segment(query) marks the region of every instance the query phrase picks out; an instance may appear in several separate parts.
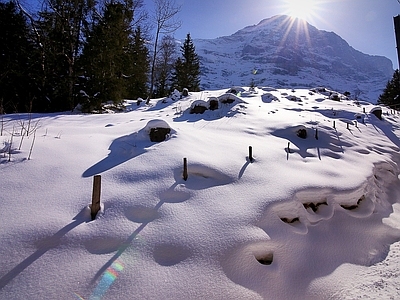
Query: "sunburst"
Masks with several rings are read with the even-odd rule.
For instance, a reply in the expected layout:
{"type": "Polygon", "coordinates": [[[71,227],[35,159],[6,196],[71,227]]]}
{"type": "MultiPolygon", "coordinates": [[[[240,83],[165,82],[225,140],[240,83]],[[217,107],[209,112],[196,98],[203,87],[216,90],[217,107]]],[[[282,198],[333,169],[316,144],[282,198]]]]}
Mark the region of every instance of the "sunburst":
{"type": "Polygon", "coordinates": [[[284,1],[283,7],[284,5],[285,14],[295,18],[298,18],[309,21],[310,19],[311,18],[315,16],[318,6],[318,0],[284,0],[283,3],[284,1]]]}

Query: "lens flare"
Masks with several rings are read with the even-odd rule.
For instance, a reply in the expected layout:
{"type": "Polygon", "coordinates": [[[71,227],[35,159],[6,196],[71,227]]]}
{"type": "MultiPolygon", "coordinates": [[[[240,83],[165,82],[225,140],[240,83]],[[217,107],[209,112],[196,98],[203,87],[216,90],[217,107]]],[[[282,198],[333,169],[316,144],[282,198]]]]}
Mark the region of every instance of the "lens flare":
{"type": "Polygon", "coordinates": [[[108,290],[112,284],[117,278],[118,277],[118,273],[122,271],[125,268],[122,264],[117,261],[114,261],[111,266],[105,271],[95,289],[89,299],[90,300],[97,300],[102,299],[105,294],[108,290]]]}

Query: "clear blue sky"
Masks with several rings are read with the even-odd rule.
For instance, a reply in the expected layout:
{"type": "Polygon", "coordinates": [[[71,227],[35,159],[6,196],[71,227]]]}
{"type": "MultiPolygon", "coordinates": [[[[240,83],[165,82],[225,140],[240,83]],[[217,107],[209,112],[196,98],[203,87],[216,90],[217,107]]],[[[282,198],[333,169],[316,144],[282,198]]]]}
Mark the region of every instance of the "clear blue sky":
{"type": "MultiPolygon", "coordinates": [[[[343,38],[354,48],[367,54],[385,56],[392,60],[394,69],[398,68],[398,64],[394,31],[393,17],[400,14],[400,3],[396,0],[174,0],[178,4],[182,6],[178,18],[182,23],[181,28],[174,34],[177,39],[184,39],[189,32],[192,38],[216,38],[222,36],[230,35],[247,26],[256,24],[262,20],[280,14],[289,14],[289,3],[300,3],[300,7],[307,7],[301,3],[311,3],[313,7],[305,18],[310,24],[322,30],[333,31],[343,38]]],[[[144,0],[145,6],[151,14],[153,0],[144,0]]],[[[40,0],[22,0],[21,2],[27,4],[32,8],[33,4],[41,2],[40,0]]]]}
{"type": "MultiPolygon", "coordinates": [[[[308,0],[314,2],[314,7],[307,15],[306,20],[312,25],[319,29],[335,32],[348,42],[354,48],[368,54],[385,56],[392,60],[394,69],[398,68],[395,38],[394,32],[393,17],[400,14],[400,3],[396,0],[308,0]]],[[[176,32],[175,37],[181,39],[185,38],[186,34],[190,33],[192,38],[214,38],[231,34],[247,26],[256,24],[263,19],[276,15],[289,13],[289,0],[175,0],[177,4],[183,5],[178,16],[182,23],[181,28],[176,32]]],[[[145,0],[145,3],[149,3],[153,0],[145,0]]]]}

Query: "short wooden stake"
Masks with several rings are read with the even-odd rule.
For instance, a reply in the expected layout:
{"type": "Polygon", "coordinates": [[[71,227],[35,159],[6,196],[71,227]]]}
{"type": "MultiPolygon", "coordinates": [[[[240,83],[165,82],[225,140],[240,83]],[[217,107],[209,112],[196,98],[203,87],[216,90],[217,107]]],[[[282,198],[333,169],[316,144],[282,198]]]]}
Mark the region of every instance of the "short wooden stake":
{"type": "Polygon", "coordinates": [[[187,158],[184,158],[183,161],[183,179],[186,181],[188,178],[187,161],[187,158]]]}
{"type": "Polygon", "coordinates": [[[364,106],[363,111],[364,114],[366,111],[364,106]]]}
{"type": "Polygon", "coordinates": [[[336,124],[334,120],[333,123],[333,128],[336,129],[336,124]]]}
{"type": "Polygon", "coordinates": [[[288,142],[287,151],[289,154],[290,152],[290,142],[288,142]]]}
{"type": "Polygon", "coordinates": [[[253,159],[252,146],[249,146],[249,161],[252,162],[253,162],[253,159]]]}
{"type": "Polygon", "coordinates": [[[315,134],[315,139],[318,140],[318,130],[316,127],[315,134]]]}
{"type": "Polygon", "coordinates": [[[358,123],[359,122],[355,121],[355,127],[358,128],[358,123]]]}
{"type": "Polygon", "coordinates": [[[91,219],[94,220],[97,214],[100,209],[100,204],[101,184],[101,175],[96,175],[94,176],[93,185],[92,199],[91,212],[91,219]]]}
{"type": "Polygon", "coordinates": [[[347,128],[349,131],[349,123],[347,123],[347,128]]]}

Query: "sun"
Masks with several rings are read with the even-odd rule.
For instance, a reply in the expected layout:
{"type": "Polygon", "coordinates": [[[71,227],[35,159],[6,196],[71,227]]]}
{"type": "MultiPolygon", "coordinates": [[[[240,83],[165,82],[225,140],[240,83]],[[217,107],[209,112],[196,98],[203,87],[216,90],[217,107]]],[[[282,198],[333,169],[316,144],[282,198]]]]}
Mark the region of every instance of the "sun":
{"type": "Polygon", "coordinates": [[[284,7],[286,11],[285,13],[292,17],[306,20],[313,16],[315,13],[317,6],[316,0],[284,0],[284,7]]]}

